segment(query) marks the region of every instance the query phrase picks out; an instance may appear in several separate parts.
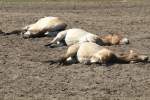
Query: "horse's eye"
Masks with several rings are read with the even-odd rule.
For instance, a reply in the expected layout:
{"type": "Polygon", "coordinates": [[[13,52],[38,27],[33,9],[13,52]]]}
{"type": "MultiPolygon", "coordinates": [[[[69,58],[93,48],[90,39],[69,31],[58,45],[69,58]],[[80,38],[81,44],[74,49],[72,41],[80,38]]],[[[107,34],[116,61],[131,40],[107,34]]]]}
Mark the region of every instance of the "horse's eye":
{"type": "Polygon", "coordinates": [[[137,55],[134,55],[134,57],[137,57],[137,55]]]}
{"type": "Polygon", "coordinates": [[[139,56],[135,55],[134,54],[134,58],[137,58],[139,56]]]}

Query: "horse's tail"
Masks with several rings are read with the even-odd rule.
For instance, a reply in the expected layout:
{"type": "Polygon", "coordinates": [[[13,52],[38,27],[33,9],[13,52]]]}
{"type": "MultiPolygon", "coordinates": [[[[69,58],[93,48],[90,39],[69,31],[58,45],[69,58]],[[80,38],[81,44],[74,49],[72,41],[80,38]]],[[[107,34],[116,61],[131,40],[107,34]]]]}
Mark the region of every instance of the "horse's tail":
{"type": "Polygon", "coordinates": [[[61,57],[61,58],[51,60],[43,61],[41,62],[44,63],[49,63],[51,65],[55,64],[64,65],[68,65],[67,61],[63,58],[65,57],[61,57]]]}
{"type": "Polygon", "coordinates": [[[10,32],[4,33],[6,35],[10,35],[14,34],[19,35],[26,30],[21,29],[17,29],[15,30],[14,30],[10,32]]]}

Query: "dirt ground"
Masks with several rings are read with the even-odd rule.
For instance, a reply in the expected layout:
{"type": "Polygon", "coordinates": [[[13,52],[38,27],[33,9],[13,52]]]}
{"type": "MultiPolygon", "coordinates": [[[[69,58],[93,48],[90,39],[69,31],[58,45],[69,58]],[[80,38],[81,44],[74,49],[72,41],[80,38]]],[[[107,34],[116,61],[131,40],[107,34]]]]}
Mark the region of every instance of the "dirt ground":
{"type": "MultiPolygon", "coordinates": [[[[60,47],[51,49],[49,48],[45,48],[44,45],[48,43],[52,38],[48,37],[39,38],[31,39],[24,39],[19,36],[15,35],[8,36],[0,36],[0,100],[150,100],[150,63],[142,64],[144,63],[130,64],[114,64],[110,66],[91,65],[75,64],[70,65],[66,66],[60,66],[57,64],[50,65],[47,63],[42,63],[42,61],[59,58],[62,54],[66,51],[67,47],[60,47]]],[[[102,3],[98,2],[96,3],[92,2],[86,3],[69,3],[65,2],[57,3],[53,2],[45,3],[6,3],[0,2],[0,29],[7,32],[22,27],[35,21],[44,16],[56,16],[60,17],[65,20],[68,24],[68,28],[82,28],[90,32],[98,34],[104,34],[112,32],[120,32],[125,36],[129,38],[131,43],[128,45],[112,46],[112,48],[125,51],[126,50],[132,49],[147,55],[150,56],[150,1],[148,2],[116,2],[102,3]]]]}

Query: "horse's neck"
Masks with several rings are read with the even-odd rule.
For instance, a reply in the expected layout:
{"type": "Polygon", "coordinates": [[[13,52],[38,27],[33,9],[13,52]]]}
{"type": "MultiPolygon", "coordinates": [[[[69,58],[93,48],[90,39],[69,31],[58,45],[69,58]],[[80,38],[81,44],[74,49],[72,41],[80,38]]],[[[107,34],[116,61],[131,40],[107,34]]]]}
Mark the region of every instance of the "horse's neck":
{"type": "Polygon", "coordinates": [[[117,57],[117,62],[120,63],[129,63],[130,61],[128,57],[129,56],[124,55],[120,55],[118,56],[117,57]]]}
{"type": "Polygon", "coordinates": [[[112,37],[102,36],[98,37],[103,41],[103,43],[107,45],[111,45],[112,37]]]}

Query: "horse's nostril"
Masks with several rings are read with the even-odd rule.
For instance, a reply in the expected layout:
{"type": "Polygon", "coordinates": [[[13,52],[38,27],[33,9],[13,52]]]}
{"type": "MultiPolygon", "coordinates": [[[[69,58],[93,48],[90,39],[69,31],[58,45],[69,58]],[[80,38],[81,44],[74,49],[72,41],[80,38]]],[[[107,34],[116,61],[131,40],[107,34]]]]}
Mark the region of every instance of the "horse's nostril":
{"type": "Polygon", "coordinates": [[[129,40],[127,40],[126,44],[129,44],[129,40]]]}
{"type": "Polygon", "coordinates": [[[142,61],[148,61],[149,57],[147,56],[142,55],[144,56],[139,56],[142,61]]]}
{"type": "Polygon", "coordinates": [[[129,44],[129,41],[126,37],[124,41],[126,43],[124,44],[129,44]]]}

